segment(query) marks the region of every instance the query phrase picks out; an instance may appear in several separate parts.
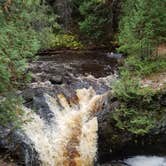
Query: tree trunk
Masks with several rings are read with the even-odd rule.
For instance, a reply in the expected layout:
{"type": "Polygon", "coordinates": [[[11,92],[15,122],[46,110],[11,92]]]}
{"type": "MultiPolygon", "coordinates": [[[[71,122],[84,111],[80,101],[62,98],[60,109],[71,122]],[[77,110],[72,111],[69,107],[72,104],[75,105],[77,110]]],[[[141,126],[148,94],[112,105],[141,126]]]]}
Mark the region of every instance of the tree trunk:
{"type": "Polygon", "coordinates": [[[59,18],[58,20],[61,25],[66,32],[70,30],[71,16],[72,11],[71,6],[71,0],[55,0],[53,4],[55,12],[58,14],[59,18]]]}

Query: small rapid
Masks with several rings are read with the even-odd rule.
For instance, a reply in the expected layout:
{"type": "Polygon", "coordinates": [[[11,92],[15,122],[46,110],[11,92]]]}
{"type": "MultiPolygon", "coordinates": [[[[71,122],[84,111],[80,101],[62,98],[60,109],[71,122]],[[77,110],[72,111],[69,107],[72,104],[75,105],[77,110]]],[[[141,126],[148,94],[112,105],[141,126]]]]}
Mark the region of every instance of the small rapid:
{"type": "Polygon", "coordinates": [[[166,166],[166,157],[150,156],[134,156],[136,157],[129,158],[123,161],[128,165],[126,166],[166,166]]]}
{"type": "Polygon", "coordinates": [[[105,99],[105,95],[97,95],[95,91],[91,88],[87,89],[76,90],[77,101],[68,101],[62,94],[58,95],[57,99],[49,96],[50,95],[45,95],[48,105],[50,109],[54,115],[52,118],[50,123],[46,123],[42,118],[30,109],[24,107],[26,114],[24,120],[29,122],[24,124],[23,128],[26,135],[33,143],[35,149],[39,155],[39,159],[42,166],[89,166],[93,165],[96,157],[97,147],[97,137],[98,124],[96,116],[95,116],[97,112],[102,110],[102,105],[105,99]]]}

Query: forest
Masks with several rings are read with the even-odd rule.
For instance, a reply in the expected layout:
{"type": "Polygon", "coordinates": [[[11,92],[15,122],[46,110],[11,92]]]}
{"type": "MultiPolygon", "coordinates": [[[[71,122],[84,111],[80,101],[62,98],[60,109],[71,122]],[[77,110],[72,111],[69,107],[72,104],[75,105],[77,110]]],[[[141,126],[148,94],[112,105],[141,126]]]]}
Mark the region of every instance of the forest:
{"type": "Polygon", "coordinates": [[[166,166],[166,67],[166,0],[0,0],[0,166],[100,166],[166,166]]]}

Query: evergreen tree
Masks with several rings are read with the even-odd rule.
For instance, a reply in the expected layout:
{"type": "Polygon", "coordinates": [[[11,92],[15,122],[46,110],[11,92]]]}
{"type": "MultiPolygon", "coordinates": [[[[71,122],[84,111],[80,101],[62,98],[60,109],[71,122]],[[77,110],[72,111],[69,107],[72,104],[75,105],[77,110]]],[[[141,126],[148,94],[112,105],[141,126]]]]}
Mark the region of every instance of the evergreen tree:
{"type": "Polygon", "coordinates": [[[37,52],[41,47],[44,44],[39,38],[43,39],[42,36],[47,34],[51,31],[49,27],[54,20],[50,21],[48,16],[46,15],[47,7],[40,5],[40,0],[28,0],[24,1],[20,0],[8,0],[1,2],[0,15],[0,124],[6,124],[7,122],[11,122],[12,118],[16,122],[17,117],[19,117],[18,113],[22,113],[18,109],[17,105],[20,103],[18,97],[16,97],[14,91],[23,86],[29,79],[27,71],[27,63],[28,59],[32,59],[37,52]]]}
{"type": "Polygon", "coordinates": [[[120,23],[120,27],[119,42],[121,46],[119,50],[130,54],[140,54],[141,50],[147,47],[151,47],[151,48],[155,47],[156,44],[164,43],[166,40],[166,33],[165,29],[166,25],[166,19],[165,21],[166,15],[165,8],[166,4],[166,0],[135,0],[126,0],[125,2],[124,0],[123,10],[123,14],[120,23]]]}
{"type": "Polygon", "coordinates": [[[77,7],[73,9],[77,10],[75,9],[78,8],[77,15],[79,12],[80,16],[80,19],[78,19],[81,33],[85,36],[85,38],[90,40],[96,43],[102,43],[104,39],[105,40],[112,36],[112,27],[111,22],[112,20],[111,3],[110,1],[100,0],[78,0],[80,1],[73,0],[74,6],[77,7]]]}

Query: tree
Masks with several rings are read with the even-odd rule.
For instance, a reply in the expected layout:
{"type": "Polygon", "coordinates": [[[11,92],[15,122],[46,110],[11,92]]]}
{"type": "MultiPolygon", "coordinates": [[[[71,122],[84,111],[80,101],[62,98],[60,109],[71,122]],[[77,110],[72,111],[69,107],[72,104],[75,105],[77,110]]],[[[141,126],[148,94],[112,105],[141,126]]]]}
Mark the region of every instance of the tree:
{"type": "Polygon", "coordinates": [[[164,0],[147,0],[125,0],[123,6],[123,14],[120,23],[120,27],[119,42],[121,46],[119,50],[130,54],[140,54],[141,50],[142,49],[150,45],[152,49],[154,46],[155,48],[156,43],[164,43],[166,40],[166,31],[165,33],[166,21],[165,19],[166,15],[165,9],[166,1],[164,0]]]}
{"type": "Polygon", "coordinates": [[[55,0],[57,1],[51,0],[47,0],[48,3],[52,6],[53,6],[54,11],[58,16],[58,22],[61,26],[65,32],[69,32],[70,31],[71,19],[72,21],[71,16],[72,10],[71,5],[72,7],[72,3],[71,1],[73,0],[55,0]]]}
{"type": "MultiPolygon", "coordinates": [[[[44,15],[47,11],[45,6],[40,6],[40,1],[34,0],[28,0],[24,1],[20,0],[14,0],[12,1],[8,0],[3,3],[5,6],[5,11],[3,5],[0,9],[0,124],[5,124],[11,122],[12,118],[16,122],[18,117],[21,112],[18,109],[18,104],[20,104],[19,99],[16,94],[15,91],[24,85],[29,79],[27,71],[27,63],[28,59],[32,59],[37,52],[41,47],[43,43],[40,39],[48,27],[52,25],[50,21],[49,22],[49,17],[44,15]],[[40,24],[42,26],[36,28],[36,23],[40,24]],[[40,17],[36,17],[37,14],[40,17]]],[[[48,34],[51,31],[47,31],[48,34]]]]}
{"type": "Polygon", "coordinates": [[[89,1],[85,0],[80,3],[79,10],[81,15],[83,19],[81,20],[79,24],[80,26],[80,31],[87,36],[93,41],[93,40],[100,43],[99,40],[102,41],[102,39],[108,39],[107,37],[110,35],[112,35],[112,24],[111,26],[112,20],[111,3],[110,1],[96,0],[91,0],[89,1]]]}

